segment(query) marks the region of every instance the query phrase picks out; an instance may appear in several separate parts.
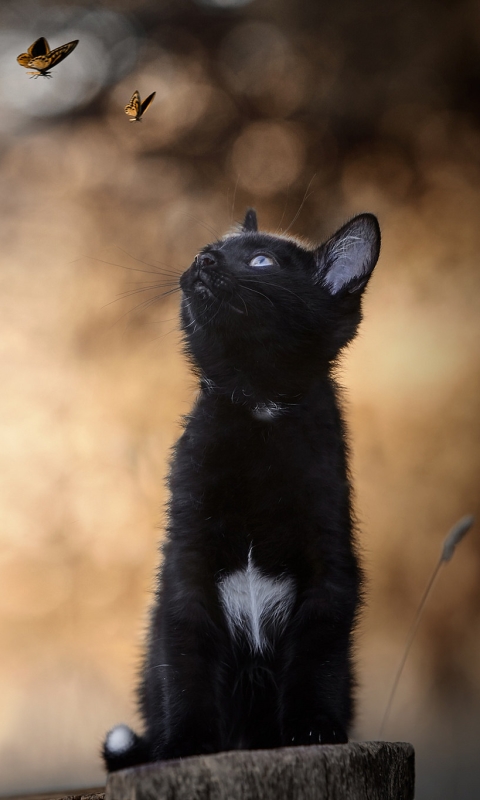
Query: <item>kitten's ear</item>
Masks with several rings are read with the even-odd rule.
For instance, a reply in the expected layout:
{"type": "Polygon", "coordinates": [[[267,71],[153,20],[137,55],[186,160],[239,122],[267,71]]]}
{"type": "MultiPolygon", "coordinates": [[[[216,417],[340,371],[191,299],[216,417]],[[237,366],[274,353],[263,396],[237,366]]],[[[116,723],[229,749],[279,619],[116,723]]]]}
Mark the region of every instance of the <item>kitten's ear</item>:
{"type": "Polygon", "coordinates": [[[251,208],[247,210],[242,226],[242,232],[258,232],[257,216],[254,209],[251,208]]]}
{"type": "Polygon", "coordinates": [[[360,292],[368,281],[378,259],[380,248],[380,228],[376,217],[372,214],[360,214],[342,227],[325,243],[315,253],[319,280],[332,295],[360,292]]]}

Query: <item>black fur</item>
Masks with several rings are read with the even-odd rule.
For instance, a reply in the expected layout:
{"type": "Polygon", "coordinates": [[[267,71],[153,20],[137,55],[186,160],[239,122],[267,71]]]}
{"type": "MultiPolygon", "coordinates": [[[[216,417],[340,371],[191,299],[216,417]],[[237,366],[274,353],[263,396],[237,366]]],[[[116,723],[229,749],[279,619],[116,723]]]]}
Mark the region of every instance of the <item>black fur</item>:
{"type": "Polygon", "coordinates": [[[106,744],[103,755],[110,771],[143,760],[165,759],[238,748],[260,748],[346,741],[352,717],[351,637],[359,602],[361,577],[354,549],[345,434],[331,371],[339,353],[355,335],[361,316],[361,294],[379,256],[380,234],[376,218],[367,214],[356,217],[322,246],[310,251],[296,241],[258,232],[255,211],[248,210],[242,230],[206,247],[180,279],[183,292],[181,314],[186,350],[200,381],[201,390],[175,449],[170,476],[169,522],[140,693],[145,732],[126,753],[112,754],[106,744]],[[295,583],[295,601],[286,625],[261,655],[255,654],[244,637],[231,637],[219,598],[218,581],[246,567],[250,547],[263,576],[289,576],[295,583]]]}

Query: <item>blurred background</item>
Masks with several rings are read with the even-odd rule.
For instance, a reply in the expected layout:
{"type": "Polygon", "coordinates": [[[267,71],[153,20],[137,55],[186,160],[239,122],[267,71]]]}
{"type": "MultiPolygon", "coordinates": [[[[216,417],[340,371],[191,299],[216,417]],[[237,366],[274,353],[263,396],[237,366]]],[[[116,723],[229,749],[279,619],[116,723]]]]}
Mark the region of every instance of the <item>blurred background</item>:
{"type": "MultiPolygon", "coordinates": [[[[262,228],[321,241],[352,215],[366,210],[378,214],[383,234],[382,256],[367,293],[362,331],[342,363],[363,560],[368,580],[368,598],[357,637],[358,707],[356,737],[375,739],[412,617],[449,527],[463,514],[478,512],[480,345],[480,5],[473,0],[324,0],[122,0],[100,3],[3,1],[0,6],[0,654],[0,791],[3,795],[101,784],[105,779],[98,752],[105,731],[120,720],[136,725],[134,691],[162,525],[168,454],[197,390],[180,351],[177,318],[179,293],[168,293],[200,247],[241,219],[248,204],[256,207],[262,228]],[[31,80],[15,58],[41,35],[54,47],[78,38],[78,48],[45,79],[31,80]],[[123,110],[134,90],[157,95],[141,124],[131,125],[123,110]]],[[[385,738],[412,741],[417,751],[417,798],[472,798],[480,793],[480,539],[477,525],[439,576],[395,698],[385,738]]]]}

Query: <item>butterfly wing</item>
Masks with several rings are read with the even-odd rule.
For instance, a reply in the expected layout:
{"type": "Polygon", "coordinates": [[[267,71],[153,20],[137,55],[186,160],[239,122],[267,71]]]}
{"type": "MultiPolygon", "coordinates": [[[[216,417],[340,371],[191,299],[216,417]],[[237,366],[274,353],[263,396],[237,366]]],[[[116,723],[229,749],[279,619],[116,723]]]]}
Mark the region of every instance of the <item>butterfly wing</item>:
{"type": "Polygon", "coordinates": [[[48,55],[49,63],[47,68],[49,69],[55,66],[62,61],[74,50],[77,45],[79,40],[75,40],[60,46],[50,51],[48,55]]]}
{"type": "Polygon", "coordinates": [[[29,67],[30,65],[31,56],[27,53],[22,53],[17,57],[17,61],[21,66],[25,67],[29,67]]]}
{"type": "Polygon", "coordinates": [[[29,59],[28,66],[41,71],[48,69],[50,65],[50,59],[48,55],[40,55],[29,59]]]}
{"type": "Polygon", "coordinates": [[[29,47],[27,52],[21,54],[17,57],[17,61],[21,66],[28,67],[34,67],[38,69],[43,69],[47,66],[42,62],[38,63],[43,65],[40,66],[32,62],[36,62],[38,58],[43,59],[51,52],[47,41],[44,37],[40,37],[29,47]]]}
{"type": "Polygon", "coordinates": [[[50,49],[47,40],[43,37],[39,37],[28,49],[28,53],[31,58],[38,56],[50,54],[50,49]]]}
{"type": "Polygon", "coordinates": [[[141,112],[141,103],[140,96],[138,90],[135,90],[129,103],[125,107],[125,113],[132,117],[138,117],[141,112]]]}
{"type": "Polygon", "coordinates": [[[156,94],[156,92],[154,92],[151,94],[142,102],[139,116],[142,116],[148,108],[152,102],[156,94]]]}

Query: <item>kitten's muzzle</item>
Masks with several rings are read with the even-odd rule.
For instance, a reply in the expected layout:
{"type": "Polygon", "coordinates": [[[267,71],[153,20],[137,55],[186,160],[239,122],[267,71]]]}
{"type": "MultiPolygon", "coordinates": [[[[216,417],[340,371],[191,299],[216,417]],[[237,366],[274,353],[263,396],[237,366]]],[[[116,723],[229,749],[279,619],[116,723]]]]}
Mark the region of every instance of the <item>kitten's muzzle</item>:
{"type": "Polygon", "coordinates": [[[195,283],[199,282],[210,291],[214,294],[219,290],[221,291],[227,288],[229,284],[224,275],[223,275],[215,270],[209,269],[199,269],[195,283]]]}
{"type": "Polygon", "coordinates": [[[182,276],[180,280],[180,285],[182,289],[194,303],[196,296],[202,300],[209,299],[220,301],[226,301],[228,308],[241,315],[247,313],[246,309],[238,308],[235,299],[237,292],[237,287],[235,279],[224,266],[221,255],[211,251],[197,256],[191,266],[182,276]]]}
{"type": "Polygon", "coordinates": [[[213,296],[224,293],[232,290],[232,282],[224,271],[220,267],[217,258],[213,252],[201,254],[196,257],[191,267],[185,275],[188,275],[188,287],[202,294],[207,294],[213,296]]]}

